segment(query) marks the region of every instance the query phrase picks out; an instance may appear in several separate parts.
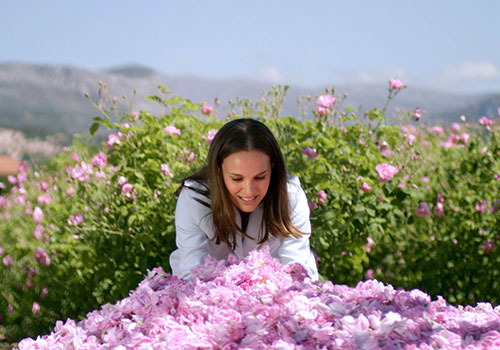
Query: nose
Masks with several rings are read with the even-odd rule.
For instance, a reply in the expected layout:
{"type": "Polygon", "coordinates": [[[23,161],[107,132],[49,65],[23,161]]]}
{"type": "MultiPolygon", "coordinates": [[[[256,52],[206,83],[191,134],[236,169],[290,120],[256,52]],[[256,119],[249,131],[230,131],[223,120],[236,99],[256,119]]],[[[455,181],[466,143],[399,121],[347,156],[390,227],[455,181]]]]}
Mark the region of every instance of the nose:
{"type": "Polygon", "coordinates": [[[244,195],[252,195],[254,194],[254,190],[255,186],[253,182],[254,181],[247,181],[244,185],[244,195]]]}

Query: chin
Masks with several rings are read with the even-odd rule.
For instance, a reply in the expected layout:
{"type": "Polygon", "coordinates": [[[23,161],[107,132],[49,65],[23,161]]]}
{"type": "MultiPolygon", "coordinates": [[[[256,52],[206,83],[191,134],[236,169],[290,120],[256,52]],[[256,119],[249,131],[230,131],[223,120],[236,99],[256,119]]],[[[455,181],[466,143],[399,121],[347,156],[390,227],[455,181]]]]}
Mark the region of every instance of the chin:
{"type": "Polygon", "coordinates": [[[250,207],[244,207],[238,206],[238,209],[243,212],[250,213],[254,211],[257,207],[258,206],[250,207]]]}

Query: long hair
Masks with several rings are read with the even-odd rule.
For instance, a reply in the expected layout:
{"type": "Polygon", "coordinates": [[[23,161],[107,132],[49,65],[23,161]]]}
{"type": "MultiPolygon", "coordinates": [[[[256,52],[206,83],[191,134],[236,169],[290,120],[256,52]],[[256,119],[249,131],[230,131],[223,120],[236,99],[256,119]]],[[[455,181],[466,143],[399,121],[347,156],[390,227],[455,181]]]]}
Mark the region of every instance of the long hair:
{"type": "Polygon", "coordinates": [[[224,242],[231,250],[235,250],[236,237],[238,233],[250,238],[244,233],[242,228],[237,225],[234,218],[235,214],[234,206],[224,182],[222,171],[222,161],[233,153],[244,151],[258,150],[268,155],[272,166],[270,182],[267,193],[262,200],[263,210],[263,216],[261,226],[265,228],[259,235],[259,244],[265,242],[270,234],[276,237],[283,238],[292,236],[299,237],[304,233],[298,230],[293,224],[291,218],[291,211],[287,189],[287,171],[281,150],[272,132],[262,122],[249,118],[242,118],[233,120],[225,124],[216,134],[210,145],[206,165],[198,172],[184,179],[177,194],[185,187],[200,193],[209,199],[211,203],[199,201],[203,205],[210,207],[213,220],[215,238],[217,243],[224,242]],[[184,185],[186,180],[194,180],[203,186],[203,190],[197,189],[184,185]]]}

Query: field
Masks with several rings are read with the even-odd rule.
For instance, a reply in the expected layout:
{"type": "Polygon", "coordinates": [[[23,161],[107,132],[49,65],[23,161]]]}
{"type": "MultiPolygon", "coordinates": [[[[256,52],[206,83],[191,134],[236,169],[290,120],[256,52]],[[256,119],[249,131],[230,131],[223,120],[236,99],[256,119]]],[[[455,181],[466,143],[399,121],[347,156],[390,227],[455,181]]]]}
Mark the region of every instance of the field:
{"type": "MultiPolygon", "coordinates": [[[[45,334],[53,330],[57,320],[82,320],[91,311],[126,298],[146,276],[147,272],[159,266],[169,272],[168,256],[175,247],[174,213],[178,181],[203,165],[211,138],[226,120],[242,117],[258,118],[272,129],[279,141],[290,173],[298,175],[309,199],[313,229],[311,244],[317,256],[322,281],[333,288],[356,288],[359,282],[371,283],[381,290],[418,290],[425,298],[416,303],[422,307],[442,303],[454,311],[453,305],[476,305],[479,301],[495,305],[500,303],[500,255],[498,247],[500,236],[500,138],[499,115],[481,116],[478,122],[467,122],[467,116],[457,116],[457,121],[449,125],[435,125],[425,120],[425,113],[417,108],[399,113],[400,125],[386,125],[387,106],[405,86],[394,79],[389,83],[387,105],[358,115],[354,108],[342,106],[348,94],[327,90],[320,96],[299,98],[300,116],[281,115],[281,107],[288,87],[279,87],[263,94],[256,102],[241,98],[230,102],[228,110],[219,109],[217,104],[195,103],[173,94],[160,86],[160,96],[149,97],[165,107],[164,115],[154,116],[147,111],[119,113],[114,99],[107,98],[105,83],[99,99],[91,102],[101,113],[90,129],[91,135],[103,128],[108,128],[108,138],[101,146],[78,140],[41,164],[22,162],[18,174],[5,178],[0,194],[0,324],[8,341],[45,334]]],[[[498,323],[498,310],[480,305],[491,325],[498,323]]],[[[478,342],[490,330],[498,330],[497,326],[482,329],[478,342]]]]}

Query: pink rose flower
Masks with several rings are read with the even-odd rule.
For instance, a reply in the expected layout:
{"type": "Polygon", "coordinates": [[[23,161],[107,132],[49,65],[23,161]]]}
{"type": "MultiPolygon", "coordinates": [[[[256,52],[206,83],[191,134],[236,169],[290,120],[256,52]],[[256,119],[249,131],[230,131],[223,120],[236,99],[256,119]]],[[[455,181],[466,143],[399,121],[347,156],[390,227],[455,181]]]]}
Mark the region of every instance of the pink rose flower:
{"type": "Polygon", "coordinates": [[[435,214],[439,217],[444,217],[444,208],[443,203],[439,202],[438,201],[434,207],[434,210],[435,214]]]}
{"type": "Polygon", "coordinates": [[[455,134],[451,134],[448,139],[451,143],[456,143],[460,140],[460,136],[459,136],[455,134]]]}
{"type": "Polygon", "coordinates": [[[27,173],[25,172],[20,172],[17,176],[17,178],[18,184],[24,182],[27,178],[27,173]]]}
{"type": "Polygon", "coordinates": [[[364,181],[361,187],[361,190],[364,192],[370,191],[371,189],[371,187],[365,182],[364,181]]]}
{"type": "Polygon", "coordinates": [[[479,123],[485,126],[491,126],[493,123],[493,121],[489,119],[485,116],[484,116],[479,119],[479,123]]]}
{"type": "Polygon", "coordinates": [[[13,257],[12,259],[11,255],[8,255],[3,258],[3,264],[6,266],[12,265],[14,262],[13,257]]]}
{"type": "Polygon", "coordinates": [[[425,202],[421,202],[416,210],[416,215],[420,217],[425,217],[429,215],[430,215],[430,209],[427,203],[425,202]]]}
{"type": "Polygon", "coordinates": [[[97,171],[95,174],[95,178],[102,180],[107,178],[105,177],[107,177],[105,172],[101,171],[97,171]]]}
{"type": "Polygon", "coordinates": [[[11,175],[10,174],[7,178],[7,179],[12,185],[16,185],[18,182],[17,178],[11,175]]]}
{"type": "Polygon", "coordinates": [[[41,264],[47,266],[48,266],[51,264],[51,260],[46,251],[42,248],[38,247],[39,248],[36,248],[34,255],[36,261],[41,264]]]}
{"type": "Polygon", "coordinates": [[[133,187],[131,184],[127,183],[123,185],[121,190],[122,194],[126,194],[132,191],[133,187]]]}
{"type": "Polygon", "coordinates": [[[416,139],[416,136],[412,134],[407,134],[405,135],[408,145],[412,146],[416,139]]]}
{"type": "Polygon", "coordinates": [[[41,192],[47,192],[48,188],[48,186],[46,182],[42,181],[41,183],[40,181],[39,188],[41,192]]]}
{"type": "Polygon", "coordinates": [[[80,160],[78,154],[75,152],[73,152],[71,156],[73,161],[78,163],[80,160]]]}
{"type": "Polygon", "coordinates": [[[67,221],[69,226],[76,226],[83,222],[84,219],[83,214],[79,213],[78,213],[74,215],[70,215],[67,221]]]}
{"type": "Polygon", "coordinates": [[[485,242],[483,247],[484,249],[484,253],[486,254],[490,254],[493,250],[495,245],[494,241],[490,240],[489,240],[485,242]]]}
{"type": "Polygon", "coordinates": [[[389,144],[385,141],[382,141],[377,147],[381,152],[381,154],[385,157],[390,157],[393,153],[390,148],[389,144]]]}
{"type": "Polygon", "coordinates": [[[325,116],[326,114],[327,116],[330,111],[330,109],[323,107],[316,107],[314,110],[317,114],[325,116]]]}
{"type": "Polygon", "coordinates": [[[482,200],[484,201],[478,202],[480,201],[476,202],[475,206],[476,210],[482,213],[488,212],[487,211],[488,202],[486,200],[482,200]]]}
{"type": "Polygon", "coordinates": [[[316,201],[312,202],[308,201],[308,205],[310,210],[312,211],[318,208],[318,205],[316,201]]]}
{"type": "Polygon", "coordinates": [[[33,314],[37,314],[38,313],[40,309],[40,304],[39,306],[38,302],[34,302],[32,308],[32,312],[33,314]]]}
{"type": "Polygon", "coordinates": [[[77,191],[72,187],[71,187],[66,190],[66,194],[69,198],[70,197],[77,191]]]}
{"type": "Polygon", "coordinates": [[[111,134],[109,135],[108,136],[107,145],[110,149],[114,147],[115,144],[119,145],[120,144],[121,144],[120,138],[121,137],[115,134],[111,134]]]}
{"type": "Polygon", "coordinates": [[[40,224],[43,218],[43,212],[39,207],[35,207],[35,208],[33,212],[33,219],[35,223],[40,224]]]}
{"type": "Polygon", "coordinates": [[[463,144],[467,144],[469,140],[470,137],[468,133],[462,133],[460,136],[460,140],[463,144]]]}
{"type": "Polygon", "coordinates": [[[371,237],[367,237],[367,244],[365,245],[365,249],[368,254],[371,250],[371,249],[375,244],[375,243],[371,237]]]}
{"type": "Polygon", "coordinates": [[[400,80],[396,79],[391,79],[389,83],[391,88],[395,90],[398,90],[404,87],[404,85],[400,80]]]}
{"type": "Polygon", "coordinates": [[[107,165],[107,160],[106,155],[102,152],[100,152],[92,158],[92,164],[97,167],[102,167],[107,165]]]}
{"type": "Polygon", "coordinates": [[[387,182],[391,179],[398,173],[398,169],[395,167],[391,165],[384,163],[377,165],[375,168],[378,173],[380,181],[383,183],[387,182]]]}
{"type": "Polygon", "coordinates": [[[49,193],[41,195],[37,198],[37,202],[41,205],[49,204],[51,201],[51,197],[49,193]]]}
{"type": "Polygon", "coordinates": [[[336,100],[332,95],[328,94],[324,94],[324,95],[319,96],[317,100],[316,99],[316,104],[317,106],[325,109],[329,109],[336,101],[336,100]]]}
{"type": "Polygon", "coordinates": [[[22,172],[26,172],[28,170],[29,166],[27,161],[22,161],[19,166],[19,171],[22,172]]]}
{"type": "Polygon", "coordinates": [[[172,136],[177,135],[181,135],[181,131],[174,126],[175,125],[170,125],[163,129],[164,131],[168,133],[172,136]]]}
{"type": "MultiPolygon", "coordinates": [[[[15,203],[20,206],[24,205],[27,197],[24,195],[20,195],[22,196],[18,196],[15,200],[15,203]]],[[[29,212],[26,213],[29,214],[29,212]]]]}
{"type": "Polygon", "coordinates": [[[44,230],[43,226],[38,224],[33,231],[34,238],[37,240],[39,240],[44,231],[44,230]]]}
{"type": "Polygon", "coordinates": [[[422,115],[422,114],[420,109],[416,109],[413,114],[413,118],[417,121],[420,120],[420,119],[422,115]]]}
{"type": "Polygon", "coordinates": [[[201,109],[201,113],[205,115],[209,115],[212,114],[214,107],[212,105],[208,104],[204,104],[201,109]]]}
{"type": "Polygon", "coordinates": [[[437,196],[436,202],[440,203],[444,203],[445,201],[444,195],[440,193],[438,193],[437,196]]]}
{"type": "Polygon", "coordinates": [[[316,149],[311,148],[309,147],[305,147],[302,151],[304,154],[310,158],[314,158],[318,156],[317,155],[316,149]]]}
{"type": "Polygon", "coordinates": [[[120,176],[118,180],[118,185],[121,186],[125,184],[128,180],[128,178],[123,176],[120,176]]]}
{"type": "Polygon", "coordinates": [[[213,129],[212,129],[208,132],[207,139],[207,144],[208,142],[209,146],[215,137],[218,131],[219,130],[213,129]]]}
{"type": "Polygon", "coordinates": [[[327,195],[325,191],[324,190],[320,190],[316,193],[321,197],[317,199],[317,203],[322,204],[324,204],[327,198],[327,195]]]}
{"type": "Polygon", "coordinates": [[[173,178],[174,176],[174,175],[170,170],[168,165],[166,164],[161,164],[161,172],[166,176],[170,176],[168,177],[173,178]]]}
{"type": "Polygon", "coordinates": [[[431,128],[430,129],[429,131],[433,134],[437,135],[442,134],[444,133],[444,129],[440,126],[435,126],[431,128]]]}

